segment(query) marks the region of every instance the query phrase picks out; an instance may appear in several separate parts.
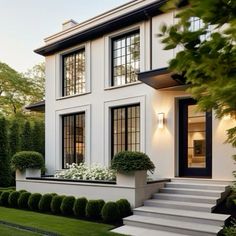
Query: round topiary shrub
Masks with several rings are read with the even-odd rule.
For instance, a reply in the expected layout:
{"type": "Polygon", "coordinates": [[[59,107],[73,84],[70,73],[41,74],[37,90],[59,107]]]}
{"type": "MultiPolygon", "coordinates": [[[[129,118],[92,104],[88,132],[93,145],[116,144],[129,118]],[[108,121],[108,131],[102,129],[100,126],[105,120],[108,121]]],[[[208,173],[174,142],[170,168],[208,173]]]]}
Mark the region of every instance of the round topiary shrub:
{"type": "Polygon", "coordinates": [[[73,215],[73,208],[75,200],[75,197],[71,196],[66,196],[62,201],[61,206],[60,208],[63,215],[73,215]]]}
{"type": "Polygon", "coordinates": [[[48,212],[52,209],[50,207],[53,196],[52,194],[44,194],[41,198],[39,202],[39,206],[38,206],[40,211],[43,212],[48,212]]]}
{"type": "Polygon", "coordinates": [[[122,172],[127,172],[143,170],[148,170],[151,172],[153,172],[155,168],[154,164],[153,163],[147,155],[141,152],[123,151],[118,153],[114,156],[114,157],[112,161],[111,168],[117,171],[122,172]]]}
{"type": "Polygon", "coordinates": [[[8,203],[8,199],[11,192],[9,191],[4,191],[1,193],[0,200],[0,205],[3,206],[8,206],[9,204],[8,203]]]}
{"type": "Polygon", "coordinates": [[[22,192],[19,197],[18,202],[18,207],[22,209],[28,209],[29,205],[28,207],[28,202],[29,198],[31,195],[31,193],[27,192],[22,192]]]}
{"type": "Polygon", "coordinates": [[[15,170],[17,169],[21,171],[22,171],[28,168],[39,169],[43,169],[44,167],[44,161],[43,157],[40,153],[32,151],[20,151],[22,152],[18,152],[14,155],[13,156],[11,161],[12,165],[15,170]]]}
{"type": "Polygon", "coordinates": [[[84,198],[80,198],[76,199],[73,210],[75,215],[76,216],[81,217],[85,217],[85,211],[88,200],[87,199],[83,197],[84,198]]]}
{"type": "Polygon", "coordinates": [[[132,214],[131,206],[129,202],[127,202],[129,201],[125,199],[121,199],[116,202],[118,206],[121,218],[127,217],[128,216],[132,214]]]}
{"type": "Polygon", "coordinates": [[[235,205],[236,197],[236,193],[232,193],[227,197],[226,202],[226,207],[229,209],[236,209],[236,203],[235,205]]]}
{"type": "Polygon", "coordinates": [[[61,208],[60,210],[61,204],[62,202],[65,197],[66,196],[61,196],[55,195],[52,199],[50,207],[51,207],[51,212],[55,214],[60,214],[61,212],[61,208]]]}
{"type": "Polygon", "coordinates": [[[26,190],[19,190],[20,193],[27,192],[26,190]]]}
{"type": "Polygon", "coordinates": [[[11,192],[8,198],[8,204],[10,207],[17,208],[18,206],[18,200],[20,196],[20,192],[16,191],[12,191],[14,192],[11,192]]]}
{"type": "Polygon", "coordinates": [[[42,195],[38,193],[33,193],[29,198],[28,203],[29,209],[34,210],[32,211],[36,211],[40,209],[38,207],[39,203],[40,199],[41,199],[42,195]]]}
{"type": "Polygon", "coordinates": [[[100,219],[101,217],[101,211],[105,203],[103,200],[89,200],[86,206],[86,217],[90,218],[91,219],[100,219]]]}
{"type": "Polygon", "coordinates": [[[105,205],[103,207],[101,212],[102,218],[106,223],[113,223],[118,221],[121,220],[120,214],[118,206],[116,202],[110,202],[112,201],[105,203],[105,205]]]}

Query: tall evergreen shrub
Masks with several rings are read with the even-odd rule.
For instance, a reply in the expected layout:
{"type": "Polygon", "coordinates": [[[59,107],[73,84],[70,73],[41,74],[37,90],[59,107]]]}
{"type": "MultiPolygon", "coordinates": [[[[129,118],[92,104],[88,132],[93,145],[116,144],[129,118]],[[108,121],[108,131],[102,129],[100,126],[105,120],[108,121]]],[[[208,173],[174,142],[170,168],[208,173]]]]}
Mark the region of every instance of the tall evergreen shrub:
{"type": "Polygon", "coordinates": [[[20,127],[19,120],[18,122],[15,118],[11,123],[9,129],[9,151],[10,159],[16,152],[20,151],[20,127]]]}
{"type": "Polygon", "coordinates": [[[29,121],[25,122],[22,133],[21,138],[21,150],[26,151],[30,151],[34,150],[32,148],[33,145],[32,144],[32,131],[31,126],[29,121]]]}

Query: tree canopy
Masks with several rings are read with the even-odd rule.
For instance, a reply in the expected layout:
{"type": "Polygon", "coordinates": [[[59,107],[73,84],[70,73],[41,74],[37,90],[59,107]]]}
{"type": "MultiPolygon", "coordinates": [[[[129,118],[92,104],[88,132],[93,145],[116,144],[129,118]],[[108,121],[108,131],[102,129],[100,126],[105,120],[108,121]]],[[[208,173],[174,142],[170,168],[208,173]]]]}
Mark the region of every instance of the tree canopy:
{"type": "MultiPolygon", "coordinates": [[[[178,73],[183,73],[189,85],[188,91],[198,102],[199,107],[203,110],[209,110],[214,109],[219,118],[229,114],[234,120],[236,117],[236,29],[236,1],[228,0],[188,0],[189,5],[179,10],[176,16],[178,23],[169,27],[163,25],[160,36],[163,37],[162,41],[165,45],[166,50],[177,48],[179,50],[175,58],[171,60],[169,65],[171,70],[178,73]],[[198,17],[202,22],[199,28],[194,30],[191,26],[191,18],[198,17]]],[[[228,130],[228,141],[234,146],[236,146],[236,127],[228,130]]],[[[170,0],[165,6],[165,11],[176,9],[181,1],[177,0],[170,0]]]]}

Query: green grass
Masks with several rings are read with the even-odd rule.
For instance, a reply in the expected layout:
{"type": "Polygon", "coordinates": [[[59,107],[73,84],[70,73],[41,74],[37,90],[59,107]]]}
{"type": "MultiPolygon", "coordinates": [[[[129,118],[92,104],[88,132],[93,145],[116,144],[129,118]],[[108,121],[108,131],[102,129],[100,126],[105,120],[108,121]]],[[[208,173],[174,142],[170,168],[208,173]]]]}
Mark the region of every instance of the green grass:
{"type": "Polygon", "coordinates": [[[26,231],[13,228],[3,225],[0,225],[0,233],[1,231],[0,235],[9,236],[39,236],[39,234],[35,233],[33,233],[26,231]]]}
{"type": "Polygon", "coordinates": [[[5,187],[7,188],[0,187],[0,191],[13,190],[15,190],[15,187],[5,187]]]}
{"type": "MultiPolygon", "coordinates": [[[[26,211],[15,209],[0,207],[0,220],[3,221],[20,225],[36,228],[47,231],[53,232],[61,235],[68,236],[90,235],[91,236],[110,236],[119,235],[109,232],[109,231],[113,226],[105,224],[97,223],[70,218],[65,217],[46,214],[37,213],[37,212],[26,211]]],[[[14,234],[17,235],[19,234],[14,234]]]]}

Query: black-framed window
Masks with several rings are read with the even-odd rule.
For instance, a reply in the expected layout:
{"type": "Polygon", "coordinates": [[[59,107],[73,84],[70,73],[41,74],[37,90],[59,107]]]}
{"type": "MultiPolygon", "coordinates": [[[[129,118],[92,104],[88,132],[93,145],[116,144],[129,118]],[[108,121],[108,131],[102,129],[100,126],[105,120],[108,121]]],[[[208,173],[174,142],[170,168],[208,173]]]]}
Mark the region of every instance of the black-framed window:
{"type": "Polygon", "coordinates": [[[111,155],[112,157],[118,152],[126,150],[133,151],[140,151],[140,105],[138,104],[134,104],[136,105],[131,105],[113,108],[112,107],[111,114],[112,123],[111,132],[111,138],[112,142],[111,155]]]}
{"type": "Polygon", "coordinates": [[[85,49],[81,49],[76,51],[69,54],[63,55],[62,59],[63,69],[63,88],[62,95],[64,96],[68,96],[78,94],[86,93],[85,69],[85,49]]]}
{"type": "Polygon", "coordinates": [[[139,30],[137,30],[132,32],[112,39],[112,78],[111,85],[113,86],[117,86],[132,83],[137,81],[137,74],[140,70],[140,35],[139,30]]]}
{"type": "Polygon", "coordinates": [[[67,115],[62,116],[63,140],[63,168],[67,168],[66,167],[67,162],[69,164],[76,163],[78,164],[84,161],[85,151],[85,112],[80,113],[67,115]]]}

